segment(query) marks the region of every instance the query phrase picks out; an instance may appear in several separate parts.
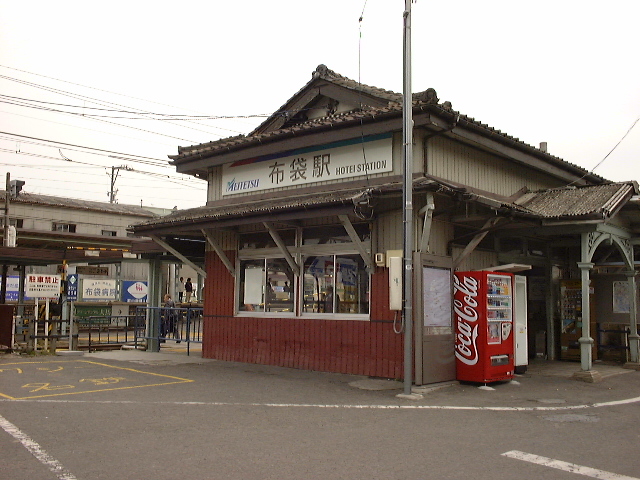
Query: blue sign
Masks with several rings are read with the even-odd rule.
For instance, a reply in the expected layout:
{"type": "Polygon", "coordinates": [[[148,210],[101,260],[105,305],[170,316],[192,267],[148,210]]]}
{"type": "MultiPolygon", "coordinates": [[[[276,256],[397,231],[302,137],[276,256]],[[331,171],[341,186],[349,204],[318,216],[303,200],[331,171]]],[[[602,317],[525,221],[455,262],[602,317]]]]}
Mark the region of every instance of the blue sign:
{"type": "Polygon", "coordinates": [[[148,288],[147,282],[139,281],[122,281],[122,301],[129,303],[143,303],[147,302],[148,288]]]}
{"type": "Polygon", "coordinates": [[[78,301],[78,285],[79,283],[78,274],[68,274],[67,277],[67,301],[78,301]]]}
{"type": "MultiPolygon", "coordinates": [[[[13,276],[9,275],[11,276],[7,276],[6,291],[6,301],[13,302],[19,302],[19,276],[13,276]]],[[[28,297],[24,297],[24,301],[32,299],[28,297]]]]}

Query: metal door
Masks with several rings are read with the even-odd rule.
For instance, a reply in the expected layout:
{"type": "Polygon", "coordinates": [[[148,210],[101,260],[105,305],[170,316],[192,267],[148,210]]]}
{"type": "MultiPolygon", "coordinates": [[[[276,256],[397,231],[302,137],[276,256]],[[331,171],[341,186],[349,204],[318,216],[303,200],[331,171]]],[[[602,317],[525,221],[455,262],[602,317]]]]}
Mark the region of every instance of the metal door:
{"type": "Polygon", "coordinates": [[[452,279],[451,258],[428,255],[422,254],[416,264],[416,291],[415,295],[417,308],[415,321],[416,333],[416,384],[429,384],[455,380],[456,375],[455,371],[454,342],[452,323],[452,279]]]}

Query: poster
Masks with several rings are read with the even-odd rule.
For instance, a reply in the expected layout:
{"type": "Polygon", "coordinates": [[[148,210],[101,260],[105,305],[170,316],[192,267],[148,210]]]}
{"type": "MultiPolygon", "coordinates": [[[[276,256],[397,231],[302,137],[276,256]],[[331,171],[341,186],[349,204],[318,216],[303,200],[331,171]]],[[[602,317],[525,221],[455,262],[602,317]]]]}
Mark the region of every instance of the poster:
{"type": "Polygon", "coordinates": [[[423,294],[424,316],[424,326],[433,327],[451,327],[452,322],[451,313],[451,277],[450,270],[439,268],[431,268],[425,267],[423,270],[423,294]]]}
{"type": "Polygon", "coordinates": [[[625,281],[613,281],[613,313],[630,313],[630,296],[629,283],[625,281]]]}

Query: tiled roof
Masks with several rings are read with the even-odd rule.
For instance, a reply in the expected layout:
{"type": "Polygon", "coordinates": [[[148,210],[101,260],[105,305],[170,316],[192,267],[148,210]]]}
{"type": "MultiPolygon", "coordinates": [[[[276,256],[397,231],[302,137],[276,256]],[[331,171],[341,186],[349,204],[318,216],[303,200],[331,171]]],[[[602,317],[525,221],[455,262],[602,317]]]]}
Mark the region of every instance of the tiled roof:
{"type": "MultiPolygon", "coordinates": [[[[464,195],[467,201],[479,203],[502,212],[538,219],[559,219],[567,217],[571,220],[608,218],[620,208],[638,189],[634,182],[616,183],[601,185],[552,189],[526,193],[515,201],[503,197],[480,193],[430,177],[423,177],[414,180],[414,190],[434,189],[449,195],[464,195]]],[[[402,190],[402,184],[398,182],[390,182],[373,186],[323,192],[307,193],[280,198],[248,201],[226,205],[212,205],[177,211],[169,215],[139,223],[133,227],[140,233],[147,229],[162,228],[169,228],[181,225],[193,225],[196,231],[199,224],[267,214],[275,214],[292,210],[308,210],[341,204],[369,205],[369,199],[387,194],[395,194],[402,190]]]]}
{"type": "Polygon", "coordinates": [[[162,225],[163,227],[185,223],[217,221],[243,216],[248,216],[264,214],[274,214],[291,209],[308,209],[343,203],[349,204],[362,195],[366,193],[367,189],[361,187],[342,190],[293,196],[289,196],[285,198],[269,199],[260,201],[242,202],[221,206],[206,206],[183,210],[165,216],[137,224],[134,228],[149,226],[162,225]]]}
{"type": "MultiPolygon", "coordinates": [[[[34,194],[26,192],[21,192],[17,198],[12,198],[11,203],[19,204],[19,203],[39,205],[53,207],[60,207],[99,212],[134,216],[145,217],[156,217],[157,215],[139,206],[122,204],[90,201],[54,196],[34,194]]],[[[4,198],[4,191],[2,191],[2,198],[4,198]]]]}
{"type": "Polygon", "coordinates": [[[539,217],[549,219],[567,217],[571,218],[582,217],[607,218],[625,203],[627,199],[635,193],[636,188],[633,182],[613,183],[600,185],[576,187],[568,187],[530,192],[525,194],[514,203],[516,205],[539,217]]]}
{"type": "MultiPolygon", "coordinates": [[[[361,110],[357,110],[329,115],[271,131],[260,133],[253,132],[248,135],[239,135],[192,146],[178,147],[178,155],[168,156],[175,161],[180,161],[201,158],[295,136],[367,122],[371,122],[389,117],[396,117],[402,115],[402,94],[363,84],[338,74],[321,64],[312,74],[312,80],[293,96],[294,97],[302,92],[315,80],[319,78],[351,90],[365,93],[386,101],[387,105],[383,107],[365,107],[361,110]]],[[[414,113],[425,112],[439,114],[456,121],[458,126],[471,129],[483,135],[492,137],[559,166],[569,167],[598,181],[605,181],[605,179],[587,171],[581,167],[554,156],[501,131],[453,109],[451,103],[447,101],[439,103],[436,91],[431,88],[413,95],[413,103],[414,113]]]]}

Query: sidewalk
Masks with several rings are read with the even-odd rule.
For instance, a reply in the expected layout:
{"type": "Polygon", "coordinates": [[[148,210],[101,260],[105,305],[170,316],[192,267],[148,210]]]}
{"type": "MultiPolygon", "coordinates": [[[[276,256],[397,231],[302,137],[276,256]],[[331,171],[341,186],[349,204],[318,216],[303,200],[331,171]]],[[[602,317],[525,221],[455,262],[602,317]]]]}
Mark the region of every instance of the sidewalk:
{"type": "Polygon", "coordinates": [[[454,381],[436,385],[413,386],[413,392],[417,394],[415,399],[399,399],[395,396],[403,392],[403,382],[362,376],[308,371],[279,367],[228,362],[201,358],[200,352],[193,352],[190,356],[171,345],[158,353],[132,350],[88,353],[87,358],[104,359],[131,362],[139,364],[161,366],[197,364],[205,366],[212,376],[216,377],[221,370],[236,370],[240,382],[243,374],[250,372],[266,379],[275,377],[292,382],[304,380],[306,386],[314,386],[322,391],[329,384],[342,384],[345,388],[344,402],[350,401],[349,391],[370,392],[364,398],[373,403],[432,404],[479,408],[495,406],[534,408],[550,404],[570,406],[589,405],[631,398],[640,397],[640,372],[624,368],[620,365],[595,363],[593,368],[603,379],[598,383],[589,383],[577,380],[572,376],[581,370],[580,363],[559,361],[533,360],[524,374],[515,376],[512,382],[500,382],[487,386],[454,381]]]}

